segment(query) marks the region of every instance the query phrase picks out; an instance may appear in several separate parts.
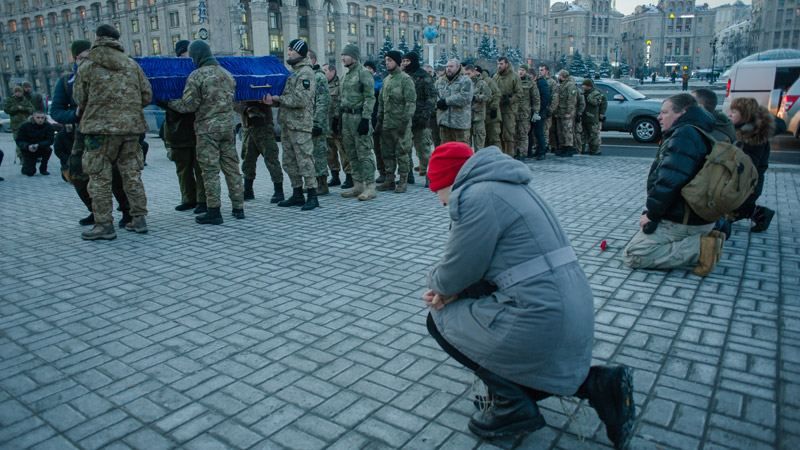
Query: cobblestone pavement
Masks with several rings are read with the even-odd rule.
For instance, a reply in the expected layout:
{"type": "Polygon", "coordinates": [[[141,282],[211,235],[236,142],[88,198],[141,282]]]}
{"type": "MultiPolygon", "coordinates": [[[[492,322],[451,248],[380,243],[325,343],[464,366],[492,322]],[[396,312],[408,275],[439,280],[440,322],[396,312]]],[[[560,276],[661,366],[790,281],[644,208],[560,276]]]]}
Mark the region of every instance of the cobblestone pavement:
{"type": "MultiPolygon", "coordinates": [[[[246,220],[231,219],[229,202],[223,198],[224,226],[197,226],[191,213],[173,211],[179,199],[174,169],[155,138],[144,177],[150,208],[148,235],[121,232],[114,242],[82,242],[77,219],[87,214],[74,193],[58,176],[23,178],[14,164],[8,133],[0,137],[6,153],[0,190],[0,449],[188,448],[444,448],[608,448],[602,425],[588,404],[552,398],[541,403],[549,426],[523,438],[489,443],[478,441],[467,429],[474,378],[443,353],[426,333],[421,299],[426,271],[440,256],[449,220],[433,194],[416,185],[406,195],[380,194],[376,201],[361,203],[334,195],[321,198],[322,208],[308,213],[269,205],[270,181],[264,166],[259,166],[255,201],[246,203],[246,220]]],[[[747,224],[737,223],[718,269],[705,280],[685,272],[631,271],[621,265],[620,251],[633,233],[642,207],[648,161],[634,158],[578,157],[532,164],[535,188],[549,201],[566,229],[594,289],[596,316],[595,361],[633,365],[639,418],[634,446],[641,449],[800,448],[800,240],[799,169],[775,167],[768,172],[763,203],[780,211],[767,233],[749,235],[747,224]],[[609,241],[606,252],[598,248],[602,239],[609,241]]]]}

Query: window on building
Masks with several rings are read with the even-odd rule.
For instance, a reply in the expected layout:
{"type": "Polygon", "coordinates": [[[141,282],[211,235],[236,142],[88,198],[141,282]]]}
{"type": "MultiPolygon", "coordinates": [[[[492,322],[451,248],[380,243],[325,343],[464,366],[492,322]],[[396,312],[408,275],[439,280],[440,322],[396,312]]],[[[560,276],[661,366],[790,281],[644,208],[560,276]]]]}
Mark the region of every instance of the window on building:
{"type": "Polygon", "coordinates": [[[133,40],[133,52],[134,56],[142,56],[142,48],[141,41],[137,40],[133,40]]]}
{"type": "Polygon", "coordinates": [[[336,47],[335,40],[331,39],[327,41],[326,50],[327,54],[331,55],[332,54],[336,54],[336,47]]]}
{"type": "Polygon", "coordinates": [[[385,21],[389,21],[392,20],[393,14],[392,10],[388,9],[384,9],[383,12],[383,17],[385,21]]]}
{"type": "Polygon", "coordinates": [[[153,38],[151,42],[152,54],[153,55],[160,55],[161,53],[161,47],[159,38],[153,38]]]}
{"type": "Polygon", "coordinates": [[[371,18],[375,17],[376,13],[376,8],[374,7],[367,7],[366,10],[366,16],[370,18],[371,18]]]}
{"type": "Polygon", "coordinates": [[[16,32],[17,30],[17,24],[15,20],[10,20],[8,23],[8,28],[10,32],[16,32]]]}
{"type": "Polygon", "coordinates": [[[282,36],[280,35],[270,34],[270,49],[272,53],[281,54],[283,46],[282,43],[282,36]]]}
{"type": "Polygon", "coordinates": [[[348,14],[352,17],[357,17],[359,14],[359,8],[358,4],[353,3],[349,3],[348,6],[348,14]]]}
{"type": "Polygon", "coordinates": [[[170,12],[169,15],[170,27],[172,28],[176,28],[180,26],[180,20],[179,13],[177,12],[170,12]]]}
{"type": "Polygon", "coordinates": [[[138,0],[128,0],[129,10],[135,10],[138,6],[138,0]]]}
{"type": "Polygon", "coordinates": [[[38,66],[37,54],[31,54],[31,67],[33,68],[37,68],[38,66]]]}
{"type": "Polygon", "coordinates": [[[54,39],[54,43],[57,45],[61,45],[61,38],[59,33],[55,33],[53,37],[54,39]]]}
{"type": "Polygon", "coordinates": [[[37,15],[35,19],[37,27],[42,28],[44,27],[44,16],[40,15],[37,15]]]}
{"type": "Polygon", "coordinates": [[[156,0],[148,0],[148,5],[151,6],[155,6],[156,4],[156,0]]]}
{"type": "Polygon", "coordinates": [[[244,50],[249,50],[250,48],[249,35],[246,31],[245,33],[241,34],[240,44],[240,48],[244,50]]]}
{"type": "Polygon", "coordinates": [[[74,32],[72,29],[68,29],[67,32],[67,38],[68,42],[71,42],[75,40],[74,32]]]}
{"type": "Polygon", "coordinates": [[[366,50],[367,48],[367,54],[370,55],[375,55],[376,53],[376,45],[373,43],[367,43],[366,50]]]}
{"type": "Polygon", "coordinates": [[[439,26],[442,28],[447,28],[448,26],[448,22],[446,18],[441,18],[440,21],[439,26]]]}
{"type": "Polygon", "coordinates": [[[56,52],[56,63],[57,65],[61,65],[64,63],[63,56],[63,52],[59,50],[59,51],[56,52]]]}
{"type": "Polygon", "coordinates": [[[159,20],[157,15],[151,15],[150,18],[150,29],[154,31],[160,30],[159,29],[159,20]]]}
{"type": "Polygon", "coordinates": [[[101,18],[100,17],[100,4],[98,3],[93,3],[90,8],[91,8],[91,12],[92,18],[97,19],[101,18]]]}
{"type": "Polygon", "coordinates": [[[131,19],[131,32],[134,33],[139,33],[139,20],[137,19],[131,19]]]}
{"type": "Polygon", "coordinates": [[[386,37],[391,37],[392,35],[392,28],[390,27],[384,27],[383,30],[383,36],[386,37]]]}
{"type": "Polygon", "coordinates": [[[357,24],[353,23],[349,23],[348,26],[348,35],[353,36],[357,35],[357,24]]]}
{"type": "Polygon", "coordinates": [[[180,35],[178,34],[176,35],[172,35],[171,38],[171,48],[175,49],[175,44],[179,41],[181,40],[180,35]]]}
{"type": "Polygon", "coordinates": [[[270,11],[269,14],[269,27],[273,29],[280,29],[280,15],[279,13],[274,11],[270,11]]]}
{"type": "Polygon", "coordinates": [[[199,24],[200,22],[200,17],[197,8],[193,8],[192,10],[191,23],[194,24],[199,24]]]}
{"type": "Polygon", "coordinates": [[[328,33],[335,33],[335,20],[331,18],[329,18],[326,22],[326,29],[328,33]]]}

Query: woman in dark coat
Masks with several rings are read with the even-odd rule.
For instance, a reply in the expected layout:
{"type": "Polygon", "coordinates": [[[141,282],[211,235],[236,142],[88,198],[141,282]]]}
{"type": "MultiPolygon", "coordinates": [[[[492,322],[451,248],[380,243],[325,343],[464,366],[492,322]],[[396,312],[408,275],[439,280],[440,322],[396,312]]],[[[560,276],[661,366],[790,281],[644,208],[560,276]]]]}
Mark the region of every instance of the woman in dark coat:
{"type": "Polygon", "coordinates": [[[422,298],[431,308],[427,325],[430,333],[447,353],[477,375],[488,388],[489,407],[479,410],[469,422],[470,431],[483,438],[492,438],[537,430],[546,424],[535,402],[553,395],[574,396],[588,400],[606,426],[607,435],[617,448],[627,448],[631,440],[634,412],[631,369],[623,366],[590,366],[593,337],[593,297],[589,284],[566,235],[549,206],[530,186],[532,174],[526,165],[504,154],[496,147],[485,148],[473,156],[470,147],[460,142],[448,142],[436,148],[430,160],[428,175],[431,189],[449,209],[451,220],[450,234],[443,257],[427,277],[429,290],[422,298]]]}

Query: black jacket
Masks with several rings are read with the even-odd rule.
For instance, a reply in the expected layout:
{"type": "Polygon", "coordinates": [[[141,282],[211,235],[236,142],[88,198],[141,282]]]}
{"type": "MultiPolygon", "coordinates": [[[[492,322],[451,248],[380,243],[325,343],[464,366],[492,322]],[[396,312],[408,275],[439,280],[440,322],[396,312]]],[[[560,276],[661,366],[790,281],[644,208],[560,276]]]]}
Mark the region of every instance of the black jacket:
{"type": "Polygon", "coordinates": [[[46,122],[41,125],[39,125],[31,121],[27,121],[19,129],[16,140],[17,145],[22,149],[27,149],[28,146],[34,144],[38,144],[40,150],[53,145],[55,130],[52,125],[46,122]]]}
{"type": "Polygon", "coordinates": [[[61,124],[74,124],[79,121],[76,115],[77,103],[73,97],[73,87],[74,75],[68,75],[60,78],[56,84],[50,108],[50,115],[55,121],[61,124]]]}
{"type": "MultiPolygon", "coordinates": [[[[715,119],[709,113],[697,106],[692,106],[665,132],[655,160],[652,165],[647,179],[647,215],[650,220],[656,222],[667,220],[682,224],[687,206],[681,195],[681,189],[692,180],[702,167],[711,148],[710,143],[692,124],[710,133],[714,129],[715,119]]],[[[688,225],[697,225],[709,223],[689,209],[688,225]]]]}

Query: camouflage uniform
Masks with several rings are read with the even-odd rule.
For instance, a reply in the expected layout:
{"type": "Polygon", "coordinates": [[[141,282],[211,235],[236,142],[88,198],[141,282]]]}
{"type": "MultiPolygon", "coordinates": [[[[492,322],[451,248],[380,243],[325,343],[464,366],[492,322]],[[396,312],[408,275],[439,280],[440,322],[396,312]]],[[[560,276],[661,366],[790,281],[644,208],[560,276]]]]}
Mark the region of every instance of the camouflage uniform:
{"type": "Polygon", "coordinates": [[[471,146],[476,151],[484,148],[486,137],[486,111],[488,102],[492,100],[492,92],[487,82],[482,79],[481,75],[477,75],[472,78],[473,86],[473,97],[471,107],[472,112],[471,121],[471,146]]]}
{"type": "Polygon", "coordinates": [[[378,120],[381,125],[381,146],[382,156],[384,160],[386,179],[394,184],[395,171],[399,172],[401,183],[404,183],[411,168],[411,122],[415,112],[417,99],[415,85],[410,76],[398,66],[384,80],[379,99],[378,120]]]}
{"type": "Polygon", "coordinates": [[[163,125],[164,136],[163,136],[168,158],[175,163],[181,194],[183,204],[206,203],[206,198],[201,169],[197,160],[196,139],[194,128],[195,119],[194,114],[182,114],[166,108],[165,115],[165,121],[163,125]]]}
{"type": "Polygon", "coordinates": [[[552,77],[547,77],[546,80],[547,81],[551,96],[550,104],[547,117],[545,124],[545,132],[544,132],[548,148],[553,152],[557,152],[558,140],[556,134],[556,128],[552,125],[558,121],[554,116],[559,101],[558,82],[552,77]]]}
{"type": "Polygon", "coordinates": [[[568,75],[567,79],[560,83],[558,87],[558,100],[554,116],[557,121],[557,128],[559,148],[559,152],[574,150],[574,132],[575,128],[574,124],[576,108],[578,103],[576,98],[578,94],[576,83],[572,77],[568,75]]]}
{"type": "Polygon", "coordinates": [[[88,190],[91,196],[95,225],[112,226],[112,173],[115,163],[119,170],[124,190],[130,205],[130,214],[135,218],[147,215],[147,199],[141,179],[141,171],[143,167],[143,155],[139,142],[139,135],[145,132],[147,128],[142,108],[150,103],[152,96],[151,86],[140,67],[126,55],[118,41],[107,37],[98,37],[88,55],[79,67],[74,84],[74,97],[82,113],[80,126],[85,148],[82,159],[83,171],[89,175],[88,190]]]}
{"type": "Polygon", "coordinates": [[[25,96],[17,97],[12,95],[12,96],[7,97],[4,103],[4,110],[10,117],[10,125],[14,140],[16,139],[19,128],[27,121],[29,117],[34,111],[33,105],[31,103],[25,96]]]}
{"type": "Polygon", "coordinates": [[[279,149],[275,137],[271,107],[260,102],[246,102],[241,114],[242,124],[242,162],[241,167],[244,178],[253,181],[256,177],[256,164],[260,154],[263,158],[272,182],[279,185],[283,185],[283,171],[279,159],[279,149]]]}
{"type": "Polygon", "coordinates": [[[371,121],[373,108],[376,100],[374,92],[374,80],[371,74],[356,60],[344,76],[341,85],[341,99],[337,115],[341,115],[341,121],[343,146],[348,154],[354,181],[362,183],[374,183],[375,167],[374,155],[372,149],[372,124],[368,123],[368,132],[362,136],[357,130],[362,120],[371,121]]]}
{"type": "Polygon", "coordinates": [[[582,132],[583,128],[582,123],[582,118],[586,105],[585,100],[579,87],[578,89],[576,99],[576,106],[574,124],[574,146],[581,155],[583,152],[583,145],[582,132]]]}
{"type": "Polygon", "coordinates": [[[471,108],[473,83],[459,68],[459,72],[451,79],[446,75],[439,79],[435,85],[439,99],[445,100],[447,106],[444,110],[438,109],[437,114],[437,122],[439,126],[439,133],[442,142],[458,141],[469,144],[469,136],[471,125],[471,108]]]}
{"type": "Polygon", "coordinates": [[[509,156],[514,156],[516,125],[516,118],[520,100],[521,90],[520,80],[518,74],[509,66],[504,73],[497,72],[493,78],[497,84],[501,93],[500,108],[500,115],[502,123],[501,136],[502,151],[509,156]]]}
{"type": "Polygon", "coordinates": [[[532,106],[534,95],[532,91],[538,91],[533,80],[530,76],[526,75],[520,78],[520,99],[516,119],[515,148],[515,156],[521,157],[526,155],[528,147],[528,138],[531,126],[532,106]]]}
{"type": "Polygon", "coordinates": [[[314,106],[316,91],[316,77],[307,56],[292,66],[293,72],[287,80],[283,93],[279,98],[280,108],[281,141],[283,148],[283,166],[289,177],[293,189],[301,188],[316,189],[317,183],[313,153],[312,130],[314,123],[314,106]]]}
{"type": "Polygon", "coordinates": [[[600,116],[604,114],[607,104],[606,96],[594,87],[589,91],[584,93],[586,107],[583,114],[582,123],[583,127],[582,130],[585,144],[588,144],[589,154],[598,154],[601,142],[600,138],[601,124],[600,116]]]}
{"type": "Polygon", "coordinates": [[[411,127],[413,143],[419,162],[419,175],[424,177],[427,173],[428,163],[431,151],[432,143],[431,129],[429,125],[430,118],[435,115],[436,92],[433,79],[424,69],[418,68],[409,74],[414,82],[416,97],[416,105],[411,123],[411,127]]]}
{"type": "Polygon", "coordinates": [[[169,101],[169,108],[184,113],[194,112],[198,162],[202,170],[208,208],[219,208],[221,204],[221,189],[219,175],[221,169],[224,175],[233,209],[242,210],[244,205],[243,192],[243,181],[239,169],[239,160],[236,152],[233,119],[233,107],[235,88],[235,81],[229,72],[218,65],[215,59],[210,56],[197,60],[197,68],[188,76],[181,100],[169,101]]]}
{"type": "Polygon", "coordinates": [[[489,77],[487,73],[483,72],[481,76],[483,80],[487,83],[492,93],[491,100],[487,102],[486,111],[485,127],[486,129],[485,146],[501,146],[501,141],[500,137],[501,135],[500,128],[501,124],[500,105],[501,93],[497,84],[493,78],[489,77]]]}
{"type": "Polygon", "coordinates": [[[328,86],[327,78],[319,66],[314,66],[315,86],[313,128],[319,128],[321,134],[312,138],[314,147],[313,156],[316,176],[321,177],[327,177],[327,136],[330,132],[329,123],[329,112],[331,100],[331,95],[328,86]]]}
{"type": "Polygon", "coordinates": [[[327,156],[328,160],[328,166],[331,172],[338,172],[342,170],[347,174],[351,173],[350,163],[347,154],[342,145],[341,122],[341,116],[337,113],[339,106],[341,92],[340,87],[340,80],[337,74],[331,80],[327,82],[331,99],[328,112],[329,120],[330,132],[327,138],[328,152],[327,156]]]}

